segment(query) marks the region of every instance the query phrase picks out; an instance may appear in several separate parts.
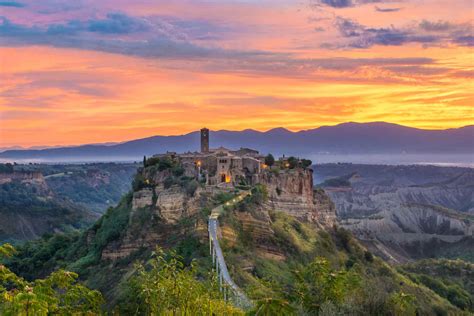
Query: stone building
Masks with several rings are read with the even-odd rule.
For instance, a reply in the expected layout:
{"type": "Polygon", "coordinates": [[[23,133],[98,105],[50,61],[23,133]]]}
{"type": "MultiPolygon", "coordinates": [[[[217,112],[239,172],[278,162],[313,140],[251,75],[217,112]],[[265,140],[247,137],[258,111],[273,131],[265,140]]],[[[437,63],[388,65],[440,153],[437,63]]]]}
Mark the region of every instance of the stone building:
{"type": "Polygon", "coordinates": [[[256,150],[248,148],[241,148],[237,150],[233,150],[223,147],[212,149],[209,146],[209,131],[207,128],[201,129],[201,152],[188,152],[180,154],[170,153],[156,155],[159,157],[163,157],[167,156],[173,159],[178,159],[185,170],[185,175],[190,176],[194,176],[210,185],[227,186],[242,184],[254,184],[258,182],[258,179],[264,165],[264,157],[256,150]]]}

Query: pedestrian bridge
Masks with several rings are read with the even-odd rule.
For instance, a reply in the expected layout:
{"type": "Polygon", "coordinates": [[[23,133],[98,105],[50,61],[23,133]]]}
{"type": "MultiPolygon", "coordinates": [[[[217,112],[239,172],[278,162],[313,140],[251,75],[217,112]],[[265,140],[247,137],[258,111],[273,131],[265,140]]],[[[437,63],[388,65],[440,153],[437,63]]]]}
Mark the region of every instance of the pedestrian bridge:
{"type": "Polygon", "coordinates": [[[219,226],[218,218],[223,212],[225,206],[230,206],[243,200],[246,196],[251,194],[250,191],[244,191],[243,193],[231,200],[213,209],[209,217],[208,225],[210,253],[212,257],[213,266],[218,276],[220,289],[224,296],[225,300],[233,301],[235,305],[241,308],[246,309],[252,306],[251,302],[244,293],[235,283],[230,276],[219,242],[217,233],[219,226]]]}

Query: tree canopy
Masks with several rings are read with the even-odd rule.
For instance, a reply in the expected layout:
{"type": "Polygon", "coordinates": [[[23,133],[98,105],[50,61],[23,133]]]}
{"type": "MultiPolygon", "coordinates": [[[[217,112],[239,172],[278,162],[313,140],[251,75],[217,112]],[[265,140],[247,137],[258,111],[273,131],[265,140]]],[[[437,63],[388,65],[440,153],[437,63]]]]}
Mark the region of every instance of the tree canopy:
{"type": "Polygon", "coordinates": [[[275,161],[275,159],[273,155],[272,154],[268,154],[265,158],[265,161],[264,161],[266,165],[270,167],[274,165],[275,161]]]}
{"type": "MultiPolygon", "coordinates": [[[[18,276],[11,271],[5,266],[0,264],[0,315],[71,315],[100,314],[102,305],[104,301],[100,292],[90,289],[77,282],[78,274],[63,270],[59,270],[53,273],[45,279],[38,279],[33,282],[29,282],[18,276]]],[[[12,255],[15,251],[11,244],[0,245],[0,260],[12,255]]]]}

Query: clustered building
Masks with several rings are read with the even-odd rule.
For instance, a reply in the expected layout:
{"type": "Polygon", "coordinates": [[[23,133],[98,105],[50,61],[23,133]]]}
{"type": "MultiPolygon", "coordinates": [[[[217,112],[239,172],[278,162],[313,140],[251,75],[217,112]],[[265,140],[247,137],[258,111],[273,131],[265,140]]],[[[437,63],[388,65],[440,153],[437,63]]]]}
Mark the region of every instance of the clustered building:
{"type": "Polygon", "coordinates": [[[169,153],[157,155],[156,157],[163,157],[167,156],[173,159],[178,159],[185,171],[185,175],[190,176],[194,176],[206,182],[207,185],[216,185],[220,186],[244,184],[253,184],[258,183],[260,174],[266,166],[264,163],[265,157],[256,150],[248,148],[241,148],[238,150],[232,150],[222,147],[211,149],[209,146],[209,131],[206,127],[201,130],[201,152],[189,152],[181,154],[169,153]]]}

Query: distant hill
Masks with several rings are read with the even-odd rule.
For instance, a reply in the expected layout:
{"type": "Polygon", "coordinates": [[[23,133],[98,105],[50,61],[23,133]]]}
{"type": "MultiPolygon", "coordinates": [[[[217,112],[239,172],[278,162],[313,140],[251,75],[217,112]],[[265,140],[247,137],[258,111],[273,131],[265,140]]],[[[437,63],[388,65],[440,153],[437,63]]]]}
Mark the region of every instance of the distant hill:
{"type": "MultiPolygon", "coordinates": [[[[257,149],[264,153],[303,155],[322,153],[341,154],[357,154],[374,153],[381,154],[412,153],[421,154],[432,153],[459,154],[474,153],[474,125],[455,129],[437,130],[424,130],[384,122],[362,123],[354,123],[350,122],[332,126],[325,126],[313,129],[296,132],[292,132],[282,128],[278,128],[263,132],[253,130],[233,131],[211,131],[210,136],[211,147],[225,146],[230,148],[249,147],[257,149]]],[[[15,159],[76,160],[133,160],[142,159],[143,155],[149,156],[156,153],[168,151],[184,152],[199,150],[199,132],[193,132],[188,134],[176,136],[156,136],[115,144],[99,144],[70,147],[52,148],[37,150],[10,150],[0,153],[0,158],[15,159]]]]}
{"type": "Polygon", "coordinates": [[[38,238],[46,233],[55,233],[72,231],[88,227],[91,224],[98,218],[98,214],[92,212],[56,195],[48,186],[42,174],[37,172],[17,172],[13,173],[0,173],[0,244],[4,242],[16,242],[38,238]]]}

